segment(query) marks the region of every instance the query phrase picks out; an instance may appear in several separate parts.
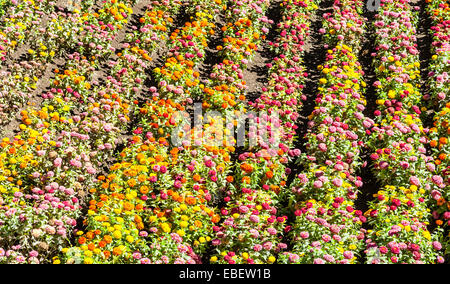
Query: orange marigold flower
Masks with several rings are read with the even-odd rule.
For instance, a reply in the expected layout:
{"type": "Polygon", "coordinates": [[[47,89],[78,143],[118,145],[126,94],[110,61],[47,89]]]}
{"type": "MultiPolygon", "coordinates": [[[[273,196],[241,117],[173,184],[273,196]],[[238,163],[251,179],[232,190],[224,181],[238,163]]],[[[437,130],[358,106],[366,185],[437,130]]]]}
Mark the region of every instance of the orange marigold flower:
{"type": "Polygon", "coordinates": [[[123,206],[124,210],[129,211],[133,210],[134,209],[134,205],[128,202],[124,202],[123,206]]]}
{"type": "Polygon", "coordinates": [[[188,205],[195,205],[196,203],[196,199],[192,197],[186,197],[185,200],[188,205]]]}
{"type": "Polygon", "coordinates": [[[246,172],[249,173],[253,171],[253,167],[250,164],[244,163],[241,165],[241,169],[246,172]]]}
{"type": "Polygon", "coordinates": [[[196,173],[193,177],[193,180],[197,182],[199,182],[201,180],[201,176],[197,174],[196,173]]]}
{"type": "Polygon", "coordinates": [[[138,176],[138,180],[139,182],[143,182],[147,180],[147,176],[142,174],[138,176]]]}
{"type": "Polygon", "coordinates": [[[147,194],[149,192],[149,188],[146,186],[141,186],[140,191],[142,194],[147,194]]]}
{"type": "Polygon", "coordinates": [[[216,214],[216,215],[213,216],[211,220],[213,223],[218,223],[220,220],[220,216],[216,214]]]}
{"type": "Polygon", "coordinates": [[[91,243],[89,244],[88,245],[88,249],[92,251],[95,249],[95,244],[91,243]]]}
{"type": "Polygon", "coordinates": [[[81,245],[85,244],[86,242],[86,238],[85,237],[81,237],[78,239],[78,243],[81,245]]]}
{"type": "Polygon", "coordinates": [[[104,241],[108,244],[110,244],[112,241],[112,237],[109,235],[105,235],[104,237],[104,241]]]}
{"type": "Polygon", "coordinates": [[[430,146],[432,147],[436,147],[438,144],[439,143],[435,140],[433,140],[430,142],[430,146]]]}
{"type": "Polygon", "coordinates": [[[135,179],[131,179],[127,181],[128,186],[133,187],[136,185],[136,180],[135,179]]]}

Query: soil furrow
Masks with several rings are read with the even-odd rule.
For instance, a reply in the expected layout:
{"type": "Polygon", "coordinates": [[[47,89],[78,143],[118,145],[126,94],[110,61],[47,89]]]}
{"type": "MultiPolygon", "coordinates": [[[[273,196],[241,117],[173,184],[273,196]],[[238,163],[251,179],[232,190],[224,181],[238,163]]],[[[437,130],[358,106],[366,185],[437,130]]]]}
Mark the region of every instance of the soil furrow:
{"type": "MultiPolygon", "coordinates": [[[[417,3],[420,8],[419,14],[418,33],[417,37],[420,62],[421,67],[421,93],[424,98],[430,91],[428,82],[429,74],[429,68],[432,56],[431,52],[432,34],[430,33],[432,25],[431,18],[427,14],[426,9],[426,5],[427,5],[425,0],[422,0],[418,3],[417,3]]],[[[425,128],[429,128],[433,127],[433,117],[436,110],[430,109],[426,110],[422,117],[422,122],[425,128]]],[[[423,99],[423,103],[420,107],[428,107],[428,101],[423,99]]],[[[432,149],[428,149],[430,155],[432,149]]]]}
{"type": "Polygon", "coordinates": [[[205,59],[199,67],[200,79],[203,83],[207,83],[209,79],[210,74],[213,72],[214,66],[220,63],[223,59],[220,55],[220,53],[217,49],[217,47],[222,45],[223,41],[224,33],[222,29],[226,24],[224,13],[218,13],[214,18],[214,22],[216,27],[214,35],[211,36],[206,50],[205,59]]]}
{"type": "MultiPolygon", "coordinates": [[[[364,73],[365,73],[364,78],[367,85],[364,96],[365,96],[367,103],[366,108],[363,113],[367,117],[371,119],[375,118],[374,113],[377,108],[376,100],[377,100],[376,90],[374,84],[377,79],[373,65],[373,54],[376,52],[375,47],[375,33],[373,24],[375,12],[368,11],[365,7],[363,16],[368,20],[366,27],[365,35],[362,41],[362,48],[359,55],[360,60],[364,73]]],[[[360,192],[355,203],[357,209],[365,212],[369,209],[368,202],[373,199],[373,195],[380,189],[380,186],[372,172],[372,168],[373,164],[370,158],[370,149],[364,149],[361,157],[366,164],[360,171],[360,176],[363,181],[363,185],[360,189],[360,192]]],[[[367,222],[363,223],[363,228],[370,229],[370,226],[367,222]]],[[[364,253],[360,255],[364,257],[364,253]]]]}
{"type": "Polygon", "coordinates": [[[247,69],[244,72],[244,77],[247,84],[246,96],[249,101],[255,101],[261,94],[261,90],[268,82],[269,69],[267,64],[272,62],[276,55],[270,50],[269,42],[273,42],[277,36],[277,23],[279,23],[281,19],[281,9],[280,5],[281,1],[277,0],[271,2],[271,5],[265,15],[274,22],[269,28],[269,33],[263,41],[255,56],[249,64],[247,69]]]}

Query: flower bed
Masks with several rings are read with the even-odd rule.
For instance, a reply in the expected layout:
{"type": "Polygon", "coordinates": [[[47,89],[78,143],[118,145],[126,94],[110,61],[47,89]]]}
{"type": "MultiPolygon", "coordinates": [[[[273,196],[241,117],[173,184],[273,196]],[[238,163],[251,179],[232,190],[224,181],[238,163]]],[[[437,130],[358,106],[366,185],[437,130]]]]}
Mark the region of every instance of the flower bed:
{"type": "Polygon", "coordinates": [[[426,155],[425,145],[427,142],[426,133],[419,116],[421,112],[418,106],[421,96],[417,86],[420,72],[418,60],[416,29],[417,16],[413,11],[408,1],[382,1],[382,6],[375,22],[377,50],[375,61],[378,79],[376,83],[379,109],[374,114],[378,117],[368,144],[374,150],[371,158],[374,162],[373,173],[384,188],[374,195],[376,199],[370,203],[370,210],[366,213],[372,228],[367,239],[367,262],[372,263],[429,263],[444,262],[439,253],[441,247],[436,234],[431,234],[427,227],[431,217],[427,202],[435,191],[440,191],[441,184],[434,178],[435,170],[432,158],[426,155]]]}
{"type": "Polygon", "coordinates": [[[427,81],[428,94],[422,94],[417,29],[419,14],[409,0],[383,0],[373,23],[375,34],[374,70],[377,78],[373,88],[366,88],[365,75],[359,57],[368,20],[363,17],[364,0],[315,1],[227,0],[167,0],[142,3],[132,0],[82,1],[80,10],[60,7],[52,1],[0,1],[0,67],[0,118],[4,137],[0,142],[0,263],[99,263],[168,264],[379,263],[442,263],[448,241],[449,208],[448,183],[448,122],[450,113],[447,93],[448,81],[448,0],[425,2],[432,25],[432,54],[427,81]],[[325,51],[323,63],[317,64],[319,79],[309,78],[310,45],[315,14],[323,9],[321,33],[325,51]],[[266,55],[261,50],[266,43],[273,55],[267,69],[266,82],[255,99],[248,97],[248,77],[266,55]],[[358,176],[368,164],[380,188],[368,204],[369,211],[361,212],[360,192],[367,181],[358,176]],[[305,119],[301,116],[309,90],[317,82],[314,111],[305,119]],[[376,92],[377,110],[369,117],[365,95],[369,96],[374,88],[376,92]],[[308,120],[302,146],[297,150],[300,119],[308,120]],[[428,130],[425,121],[434,109],[434,126],[428,130]],[[281,14],[275,24],[270,10],[281,14]],[[220,40],[215,53],[210,47],[220,40]]]}
{"type": "MultiPolygon", "coordinates": [[[[86,221],[87,233],[80,232],[77,246],[63,250],[67,262],[102,263],[197,263],[201,261],[195,252],[202,251],[213,212],[205,205],[209,195],[200,188],[193,187],[192,182],[196,182],[198,174],[183,174],[187,169],[180,163],[191,155],[191,151],[182,151],[178,148],[171,148],[165,132],[155,121],[147,124],[147,118],[151,118],[155,115],[161,116],[160,111],[166,113],[161,118],[161,127],[170,121],[169,113],[183,110],[192,87],[187,85],[186,81],[195,77],[193,67],[201,62],[201,55],[197,59],[189,60],[194,48],[197,54],[201,54],[206,47],[205,40],[214,26],[210,21],[207,7],[195,14],[198,18],[186,23],[182,29],[175,30],[168,39],[167,45],[172,56],[168,57],[163,67],[155,69],[154,75],[164,84],[149,89],[153,97],[138,111],[142,116],[141,127],[134,131],[136,135],[130,140],[131,144],[123,150],[119,157],[120,161],[111,167],[109,176],[100,176],[98,185],[92,190],[93,196],[90,202],[90,210],[86,221]],[[191,40],[192,44],[187,44],[186,39],[191,40]],[[188,70],[184,73],[177,70],[188,70]],[[183,92],[187,96],[179,96],[183,92]]],[[[179,9],[176,5],[171,6],[173,10],[166,11],[164,5],[153,5],[146,15],[154,15],[171,14],[179,9]]],[[[161,30],[159,25],[153,25],[154,30],[148,29],[146,33],[153,36],[161,30]]],[[[143,46],[153,46],[148,42],[144,42],[143,46]]],[[[166,20],[164,16],[159,16],[162,21],[166,20]]],[[[161,33],[156,39],[165,36],[161,33]]],[[[169,130],[171,125],[167,124],[169,130]]]]}
{"type": "Polygon", "coordinates": [[[290,233],[293,249],[282,256],[282,263],[355,263],[363,242],[365,232],[361,226],[366,220],[361,211],[356,210],[354,203],[362,183],[361,178],[355,175],[362,162],[360,156],[364,143],[360,138],[367,134],[367,129],[374,123],[362,113],[365,109],[366,101],[362,94],[365,86],[363,78],[364,73],[356,55],[360,48],[359,42],[364,26],[364,20],[361,15],[362,1],[334,1],[333,12],[324,15],[324,27],[321,31],[324,35],[326,46],[336,46],[328,50],[325,64],[318,66],[322,74],[319,84],[315,110],[309,117],[306,148],[307,152],[302,155],[301,163],[306,170],[296,176],[289,193],[289,208],[296,216],[290,233]]]}
{"type": "Polygon", "coordinates": [[[448,228],[450,224],[450,195],[448,188],[450,181],[448,176],[450,172],[449,158],[450,150],[448,145],[449,125],[448,126],[449,119],[450,107],[448,95],[449,81],[449,64],[450,44],[449,40],[450,22],[450,10],[448,1],[443,1],[444,3],[431,2],[427,1],[427,11],[432,20],[433,25],[431,30],[433,37],[432,50],[432,54],[428,84],[430,88],[430,98],[425,95],[425,99],[431,99],[432,106],[436,106],[436,113],[433,119],[433,126],[430,130],[429,135],[430,144],[435,162],[437,175],[433,178],[437,181],[442,179],[441,187],[441,191],[432,192],[432,213],[436,225],[441,226],[447,229],[443,237],[446,244],[446,254],[449,253],[450,245],[448,232],[448,228]]]}
{"type": "Polygon", "coordinates": [[[246,145],[246,152],[240,154],[234,175],[227,177],[228,186],[224,200],[227,204],[221,210],[223,221],[220,226],[215,227],[215,238],[212,242],[216,252],[209,260],[213,263],[247,263],[251,264],[274,263],[278,252],[286,248],[286,244],[280,241],[286,222],[286,216],[280,215],[278,211],[278,195],[286,183],[288,170],[287,166],[290,156],[294,156],[295,151],[291,149],[296,127],[292,124],[297,118],[297,107],[301,107],[301,102],[294,97],[301,96],[303,77],[301,55],[303,45],[309,29],[309,17],[316,6],[313,1],[298,2],[292,1],[285,1],[281,4],[283,19],[278,25],[279,36],[274,43],[270,43],[275,53],[279,54],[269,66],[269,82],[262,90],[262,94],[256,101],[249,104],[248,113],[260,114],[259,122],[249,129],[249,138],[255,141],[255,145],[246,145]],[[259,124],[267,125],[267,132],[261,131],[259,124]],[[281,134],[281,142],[275,138],[277,134],[281,134]],[[293,31],[289,35],[286,31],[293,31]],[[275,128],[281,128],[279,132],[275,128]],[[297,16],[299,20],[293,18],[297,16]]]}
{"type": "MultiPolygon", "coordinates": [[[[83,197],[95,179],[95,174],[100,171],[101,161],[109,156],[121,128],[127,120],[126,116],[129,106],[115,93],[128,94],[111,76],[105,86],[99,85],[93,78],[94,67],[92,63],[76,52],[68,56],[64,72],[56,70],[57,78],[52,82],[50,92],[42,94],[44,99],[43,106],[39,109],[30,108],[21,112],[22,122],[18,134],[12,139],[4,138],[2,144],[1,164],[2,182],[2,219],[1,223],[2,243],[2,262],[15,263],[43,263],[50,262],[52,257],[59,253],[59,248],[67,244],[80,216],[83,197]]],[[[119,70],[113,70],[114,77],[119,70]]]]}

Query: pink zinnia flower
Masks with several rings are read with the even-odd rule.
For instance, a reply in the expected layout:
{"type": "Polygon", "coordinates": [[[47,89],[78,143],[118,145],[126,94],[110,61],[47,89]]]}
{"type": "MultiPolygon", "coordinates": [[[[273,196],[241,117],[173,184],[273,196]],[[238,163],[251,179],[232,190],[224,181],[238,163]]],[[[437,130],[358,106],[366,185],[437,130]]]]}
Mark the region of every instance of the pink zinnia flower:
{"type": "Polygon", "coordinates": [[[443,183],[443,181],[442,177],[438,175],[434,175],[432,178],[433,183],[439,186],[443,183]]]}
{"type": "Polygon", "coordinates": [[[326,254],[324,255],[323,256],[323,257],[327,262],[334,263],[335,261],[334,257],[331,255],[326,254]]]}
{"type": "Polygon", "coordinates": [[[324,242],[328,242],[331,241],[331,237],[329,235],[325,234],[323,236],[322,234],[322,239],[324,242]]]}
{"type": "Polygon", "coordinates": [[[269,242],[265,242],[263,245],[264,249],[269,250],[271,249],[273,245],[272,242],[268,241],[269,242]]]}
{"type": "Polygon", "coordinates": [[[337,187],[341,187],[343,183],[344,182],[340,179],[338,178],[334,178],[336,179],[333,179],[332,183],[337,187]]]}
{"type": "Polygon", "coordinates": [[[345,251],[343,254],[346,259],[352,259],[354,255],[353,252],[349,251],[345,251]]]}
{"type": "Polygon", "coordinates": [[[258,244],[253,247],[254,251],[258,252],[262,250],[262,246],[258,244]]]}
{"type": "Polygon", "coordinates": [[[441,250],[442,248],[442,246],[440,242],[436,241],[435,240],[432,244],[434,249],[437,250],[441,250]]]}
{"type": "Polygon", "coordinates": [[[25,257],[24,257],[21,255],[20,255],[16,257],[16,262],[20,263],[24,263],[25,261],[25,257]]]}
{"type": "Polygon", "coordinates": [[[87,170],[88,173],[91,174],[95,174],[96,173],[96,169],[92,167],[88,167],[87,170]]]}
{"type": "Polygon", "coordinates": [[[314,187],[317,188],[321,188],[323,185],[324,184],[320,181],[315,181],[314,183],[314,187]]]}
{"type": "Polygon", "coordinates": [[[32,250],[29,254],[30,257],[36,257],[40,254],[38,252],[33,250],[33,252],[32,250]]]}
{"type": "Polygon", "coordinates": [[[105,124],[104,127],[103,127],[106,132],[108,132],[112,131],[112,127],[113,128],[111,124],[105,124]]]}
{"type": "Polygon", "coordinates": [[[251,215],[250,217],[250,221],[254,223],[259,223],[260,220],[258,216],[256,215],[251,215]]]}
{"type": "Polygon", "coordinates": [[[327,151],[327,147],[326,144],[322,143],[321,142],[318,146],[319,150],[323,152],[326,152],[327,151]]]}
{"type": "Polygon", "coordinates": [[[320,258],[316,258],[315,260],[314,258],[314,264],[323,264],[326,262],[324,260],[320,258]]]}
{"type": "Polygon", "coordinates": [[[416,186],[420,186],[420,184],[421,184],[419,179],[415,176],[411,176],[409,180],[411,184],[416,186]]]}
{"type": "Polygon", "coordinates": [[[436,190],[433,190],[431,193],[432,198],[436,200],[439,200],[441,197],[442,196],[440,192],[436,190]]]}
{"type": "Polygon", "coordinates": [[[309,233],[305,231],[303,231],[300,233],[300,237],[304,239],[310,238],[309,237],[309,233]]]}

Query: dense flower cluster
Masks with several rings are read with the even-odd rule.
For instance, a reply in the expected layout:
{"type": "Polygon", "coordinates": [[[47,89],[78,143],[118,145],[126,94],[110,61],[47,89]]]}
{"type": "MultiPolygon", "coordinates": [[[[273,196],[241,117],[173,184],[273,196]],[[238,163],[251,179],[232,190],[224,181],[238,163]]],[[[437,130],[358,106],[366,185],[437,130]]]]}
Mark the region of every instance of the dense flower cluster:
{"type": "MultiPolygon", "coordinates": [[[[430,65],[429,81],[431,105],[436,107],[436,113],[433,119],[433,126],[430,130],[429,135],[430,145],[432,149],[438,175],[434,176],[436,180],[442,180],[444,186],[440,192],[436,191],[432,194],[433,210],[432,214],[435,220],[435,224],[439,226],[443,226],[448,229],[450,225],[450,192],[448,189],[450,185],[450,155],[450,149],[448,141],[448,137],[450,134],[450,100],[448,97],[448,90],[450,87],[450,63],[449,59],[450,51],[450,1],[443,1],[440,3],[427,1],[427,10],[432,20],[433,25],[430,32],[432,33],[433,37],[432,61],[430,65]]],[[[449,243],[447,234],[447,244],[446,253],[448,253],[449,243]]],[[[424,99],[430,99],[426,95],[424,99]]]]}
{"type": "Polygon", "coordinates": [[[450,48],[449,45],[449,32],[450,26],[449,17],[450,5],[448,1],[427,1],[427,11],[432,21],[431,33],[433,38],[432,47],[432,60],[429,67],[430,72],[428,78],[431,93],[424,96],[425,100],[431,99],[434,104],[438,104],[441,108],[449,101],[447,91],[449,87],[449,71],[450,73],[448,57],[450,48]]]}
{"type": "Polygon", "coordinates": [[[11,10],[3,21],[4,31],[0,31],[0,41],[3,34],[6,38],[0,43],[0,50],[8,50],[12,55],[19,45],[26,47],[24,41],[31,42],[24,55],[26,59],[18,63],[10,64],[7,69],[0,72],[1,87],[0,92],[0,124],[8,123],[13,117],[12,113],[28,102],[40,84],[45,84],[41,79],[48,69],[50,62],[63,57],[66,50],[77,50],[83,54],[91,54],[89,60],[96,60],[105,59],[112,52],[111,43],[118,31],[127,22],[126,15],[132,12],[130,8],[123,3],[114,1],[106,3],[103,8],[96,12],[93,5],[92,1],[83,1],[82,10],[75,10],[69,13],[64,12],[62,8],[53,6],[53,1],[42,0],[38,1],[11,1],[11,10]],[[9,41],[8,36],[17,40],[9,41]],[[8,44],[14,48],[9,48],[8,44]]]}
{"type": "Polygon", "coordinates": [[[2,1],[0,4],[2,7],[0,13],[5,14],[2,18],[0,26],[0,65],[1,69],[0,74],[0,126],[10,121],[11,114],[28,101],[33,91],[37,88],[38,80],[43,74],[45,70],[46,57],[53,55],[54,57],[54,52],[49,50],[45,45],[41,46],[34,44],[30,49],[33,55],[29,54],[26,59],[18,63],[13,64],[7,61],[7,58],[15,54],[15,52],[24,46],[25,42],[34,42],[34,38],[39,38],[38,35],[43,32],[48,32],[42,24],[49,9],[48,1],[39,1],[9,1],[2,1]]]}
{"type": "MultiPolygon", "coordinates": [[[[19,127],[19,132],[12,139],[4,138],[1,145],[1,210],[2,214],[0,231],[2,236],[1,243],[3,253],[1,261],[11,263],[39,263],[51,261],[50,256],[56,255],[61,247],[67,244],[81,214],[81,207],[86,190],[93,185],[104,160],[112,150],[120,132],[120,128],[125,126],[130,105],[121,100],[130,96],[131,89],[128,93],[117,82],[119,71],[113,68],[111,76],[105,85],[101,85],[94,79],[95,59],[89,60],[81,48],[69,56],[63,70],[55,69],[55,79],[51,82],[49,91],[42,94],[43,102],[41,108],[29,108],[20,112],[22,123],[19,127]]],[[[109,14],[111,9],[126,7],[127,3],[112,1],[104,4],[109,14]]],[[[112,30],[123,23],[113,20],[111,24],[112,30]]],[[[89,25],[89,22],[77,21],[80,26],[89,25]]],[[[106,40],[98,44],[106,47],[110,43],[106,40]]],[[[75,40],[74,45],[83,46],[75,40]]]]}
{"type": "Polygon", "coordinates": [[[299,154],[299,150],[293,150],[293,141],[295,134],[295,125],[302,102],[296,98],[302,96],[303,83],[305,74],[301,59],[304,41],[309,34],[310,17],[317,7],[313,1],[285,1],[281,4],[283,19],[278,25],[279,35],[276,40],[270,44],[278,55],[269,65],[270,79],[267,85],[263,87],[261,96],[249,105],[248,112],[263,112],[265,117],[258,117],[266,128],[267,133],[258,128],[258,132],[254,133],[258,145],[239,155],[239,162],[234,176],[230,177],[225,199],[226,205],[221,211],[224,220],[220,227],[215,228],[217,238],[213,240],[213,245],[217,247],[218,254],[212,256],[211,261],[221,263],[274,263],[279,252],[287,248],[287,244],[280,241],[281,237],[286,225],[287,217],[277,210],[281,201],[280,194],[285,186],[289,172],[288,161],[299,154]],[[281,137],[278,141],[274,138],[277,134],[281,137]],[[276,116],[269,116],[275,112],[276,116]]]}
{"type": "MultiPolygon", "coordinates": [[[[212,231],[211,225],[218,222],[219,218],[208,204],[212,198],[209,184],[220,184],[220,177],[226,167],[220,162],[229,160],[228,152],[216,147],[207,147],[195,150],[188,147],[172,147],[168,135],[179,125],[173,113],[185,109],[198,84],[198,72],[194,70],[203,60],[207,45],[206,40],[213,30],[214,25],[211,21],[212,5],[207,5],[195,13],[195,20],[186,23],[182,29],[177,29],[169,36],[169,29],[160,27],[170,25],[172,17],[180,7],[179,2],[174,2],[170,6],[153,4],[146,13],[153,25],[145,25],[145,30],[141,29],[144,38],[155,40],[166,38],[169,51],[163,67],[154,69],[154,76],[158,79],[159,85],[148,90],[151,98],[138,111],[141,127],[137,128],[129,146],[124,149],[120,155],[120,162],[111,167],[109,176],[99,176],[100,184],[91,190],[94,197],[90,202],[86,233],[79,231],[77,247],[63,249],[67,263],[81,262],[87,263],[201,263],[197,254],[204,252],[206,242],[212,240],[208,236],[212,231]],[[157,15],[158,20],[150,15],[157,15]]],[[[156,47],[150,41],[137,38],[135,47],[130,49],[156,47]]]]}
{"type": "Polygon", "coordinates": [[[448,100],[449,0],[424,2],[432,24],[432,54],[426,86],[430,93],[422,94],[416,27],[419,15],[408,0],[383,0],[373,23],[376,51],[373,55],[377,111],[367,114],[367,88],[360,56],[368,20],[363,17],[365,0],[212,0],[171,0],[149,1],[125,0],[81,1],[75,6],[61,6],[63,1],[37,0],[0,0],[0,125],[8,125],[0,142],[0,263],[109,264],[184,264],[363,263],[443,263],[450,225],[449,162],[450,149],[448,145],[450,106],[448,100]],[[248,94],[247,76],[265,44],[273,58],[266,62],[267,79],[256,98],[248,94]],[[318,30],[325,53],[317,67],[318,79],[309,78],[306,61],[315,17],[323,23],[318,30]],[[368,165],[381,186],[364,213],[357,201],[365,181],[359,175],[368,165]],[[310,95],[314,108],[309,117],[300,116],[310,95]],[[431,111],[435,110],[433,127],[428,130],[423,123],[431,111]],[[308,94],[305,90],[309,80],[318,87],[316,94],[308,94]],[[299,119],[307,120],[304,138],[299,136],[299,119]],[[274,9],[281,14],[278,23],[271,20],[274,9]],[[319,16],[319,7],[330,6],[319,16]]]}
{"type": "Polygon", "coordinates": [[[363,115],[366,101],[362,94],[366,85],[363,79],[364,73],[356,55],[360,47],[359,42],[364,26],[364,20],[361,16],[363,1],[334,1],[333,12],[324,15],[324,27],[321,31],[324,35],[326,46],[336,46],[328,50],[325,63],[318,67],[323,76],[319,79],[319,93],[316,98],[316,108],[309,117],[306,151],[302,156],[301,163],[305,171],[299,174],[294,181],[289,192],[289,207],[295,214],[296,218],[291,233],[293,250],[283,255],[283,263],[354,263],[362,246],[365,232],[361,226],[366,220],[361,211],[355,209],[354,201],[357,197],[358,189],[363,184],[360,177],[355,175],[358,168],[362,165],[360,155],[364,145],[361,139],[374,122],[363,115]]]}
{"type": "Polygon", "coordinates": [[[436,234],[431,234],[427,227],[431,216],[427,203],[432,196],[441,192],[444,186],[442,179],[437,174],[432,157],[427,156],[425,145],[428,141],[420,117],[421,111],[418,105],[421,98],[419,87],[420,66],[417,46],[416,29],[417,17],[408,1],[399,1],[387,0],[382,2],[382,6],[375,22],[377,50],[375,58],[375,65],[379,81],[375,82],[378,98],[378,110],[374,113],[377,117],[369,143],[374,150],[371,156],[374,165],[373,172],[383,189],[373,196],[377,199],[370,203],[370,210],[366,213],[373,228],[369,233],[367,247],[368,263],[429,263],[444,262],[440,252],[442,245],[438,242],[436,234]]]}

